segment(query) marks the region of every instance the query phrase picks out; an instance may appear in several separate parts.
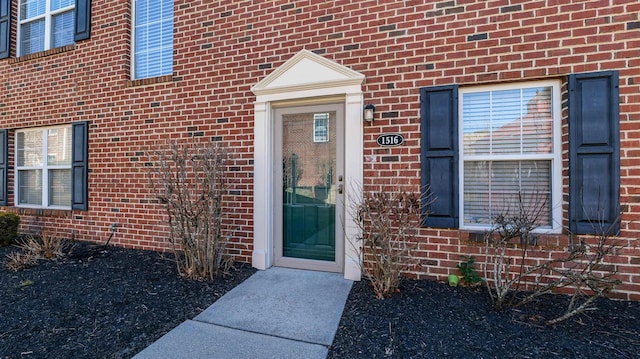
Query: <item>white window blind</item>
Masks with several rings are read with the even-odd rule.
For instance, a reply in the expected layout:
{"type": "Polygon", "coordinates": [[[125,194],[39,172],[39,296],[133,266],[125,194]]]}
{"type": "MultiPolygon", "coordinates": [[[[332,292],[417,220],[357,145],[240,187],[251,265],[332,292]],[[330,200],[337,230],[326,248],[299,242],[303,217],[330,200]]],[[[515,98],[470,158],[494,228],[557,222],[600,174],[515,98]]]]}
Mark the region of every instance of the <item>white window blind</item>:
{"type": "Polygon", "coordinates": [[[555,86],[531,86],[521,85],[520,87],[510,86],[497,89],[469,90],[463,91],[461,99],[462,159],[462,218],[465,226],[488,226],[497,214],[516,215],[523,205],[540,227],[552,227],[554,218],[553,204],[555,181],[560,181],[559,174],[555,173],[554,161],[558,161],[554,141],[558,138],[554,132],[554,121],[560,121],[554,117],[555,86]]]}
{"type": "Polygon", "coordinates": [[[52,39],[53,47],[60,47],[74,42],[74,13],[70,11],[59,14],[52,17],[53,24],[52,39]]]}
{"type": "Polygon", "coordinates": [[[173,56],[173,0],[163,0],[159,1],[143,0],[135,0],[134,5],[134,78],[137,79],[153,77],[172,74],[173,56]]]}

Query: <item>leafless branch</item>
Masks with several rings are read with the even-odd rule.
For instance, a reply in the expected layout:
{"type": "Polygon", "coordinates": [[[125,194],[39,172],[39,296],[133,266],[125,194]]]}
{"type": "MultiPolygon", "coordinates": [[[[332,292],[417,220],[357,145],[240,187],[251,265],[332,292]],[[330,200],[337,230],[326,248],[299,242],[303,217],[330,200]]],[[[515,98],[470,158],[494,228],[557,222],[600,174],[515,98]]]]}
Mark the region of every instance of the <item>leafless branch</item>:
{"type": "Polygon", "coordinates": [[[182,144],[171,143],[150,153],[152,164],[149,177],[157,199],[164,207],[167,215],[170,232],[169,240],[176,254],[177,266],[180,274],[186,277],[197,279],[211,278],[226,271],[232,263],[226,252],[230,234],[223,226],[223,197],[227,190],[227,170],[229,154],[226,148],[219,144],[200,144],[194,142],[182,144]]]}

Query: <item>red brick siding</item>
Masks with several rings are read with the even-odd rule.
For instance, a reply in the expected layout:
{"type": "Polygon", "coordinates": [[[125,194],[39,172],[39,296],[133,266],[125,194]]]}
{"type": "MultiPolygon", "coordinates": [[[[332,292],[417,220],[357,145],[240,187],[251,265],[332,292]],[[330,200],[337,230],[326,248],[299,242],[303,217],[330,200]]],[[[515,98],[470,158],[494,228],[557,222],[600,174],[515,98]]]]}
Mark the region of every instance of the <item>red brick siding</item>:
{"type": "MultiPolygon", "coordinates": [[[[638,239],[640,231],[640,183],[637,166],[640,155],[640,4],[636,0],[584,1],[566,4],[560,1],[452,0],[435,2],[415,1],[236,1],[223,6],[220,2],[175,0],[174,77],[130,82],[131,40],[131,0],[102,1],[93,1],[92,37],[63,50],[26,58],[0,60],[0,128],[15,129],[90,120],[89,139],[89,210],[49,214],[27,211],[23,215],[23,230],[47,229],[60,235],[95,241],[106,241],[111,223],[120,223],[113,242],[127,247],[167,249],[163,210],[155,204],[147,189],[144,151],[168,138],[218,140],[228,145],[234,154],[232,192],[228,197],[229,225],[235,228],[234,245],[240,260],[250,261],[252,246],[253,97],[250,88],[300,50],[308,49],[366,75],[364,90],[365,102],[377,105],[374,124],[365,124],[365,158],[376,156],[377,162],[365,162],[365,188],[369,191],[397,184],[418,192],[420,184],[420,128],[419,91],[421,87],[456,83],[461,86],[539,79],[564,79],[571,73],[606,70],[620,70],[621,200],[624,211],[621,238],[638,239]],[[402,147],[381,150],[374,141],[381,132],[400,132],[407,141],[402,147]]],[[[452,230],[421,229],[419,258],[423,263],[411,275],[443,279],[460,259],[460,254],[481,254],[477,244],[467,242],[468,233],[452,230]]],[[[637,241],[611,261],[617,264],[625,281],[618,296],[640,300],[640,250],[637,241]]],[[[566,109],[563,127],[564,170],[567,174],[566,109]]],[[[552,246],[543,249],[562,249],[568,241],[560,235],[552,246]]],[[[563,218],[566,225],[567,182],[565,178],[563,218]]]]}

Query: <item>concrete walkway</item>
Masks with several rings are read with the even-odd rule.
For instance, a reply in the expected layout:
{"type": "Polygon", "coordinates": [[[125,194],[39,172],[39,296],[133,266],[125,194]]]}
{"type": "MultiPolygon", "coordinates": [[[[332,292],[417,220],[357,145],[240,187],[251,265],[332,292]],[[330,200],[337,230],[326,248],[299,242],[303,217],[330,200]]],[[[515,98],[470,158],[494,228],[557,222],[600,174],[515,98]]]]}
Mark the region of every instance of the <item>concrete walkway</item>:
{"type": "Polygon", "coordinates": [[[259,271],[222,297],[198,316],[181,324],[134,357],[136,359],[155,358],[325,358],[336,332],[352,282],[344,279],[341,274],[299,270],[273,267],[265,271],[259,271]]]}

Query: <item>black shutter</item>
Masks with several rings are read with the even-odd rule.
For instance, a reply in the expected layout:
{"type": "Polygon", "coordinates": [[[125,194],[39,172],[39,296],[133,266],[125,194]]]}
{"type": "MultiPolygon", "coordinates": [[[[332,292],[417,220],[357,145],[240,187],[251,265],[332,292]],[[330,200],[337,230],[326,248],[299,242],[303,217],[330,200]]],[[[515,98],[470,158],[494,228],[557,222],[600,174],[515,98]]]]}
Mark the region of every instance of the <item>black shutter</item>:
{"type": "Polygon", "coordinates": [[[0,130],[0,205],[4,206],[8,205],[8,145],[8,132],[5,128],[5,130],[0,130]]]}
{"type": "Polygon", "coordinates": [[[77,41],[88,39],[90,37],[91,25],[91,0],[76,0],[75,5],[75,31],[74,40],[77,41]]]}
{"type": "Polygon", "coordinates": [[[458,129],[458,89],[457,85],[421,88],[421,154],[422,188],[430,188],[430,196],[423,198],[423,226],[442,228],[458,228],[458,222],[458,129]],[[426,201],[433,201],[427,205],[426,201]]]}
{"type": "Polygon", "coordinates": [[[9,57],[10,53],[11,27],[11,0],[0,0],[0,59],[9,57]]]}
{"type": "Polygon", "coordinates": [[[570,232],[577,234],[596,234],[603,230],[608,230],[615,234],[618,230],[620,171],[619,95],[618,71],[602,72],[570,75],[568,87],[570,100],[568,104],[569,118],[569,212],[570,232]]]}
{"type": "Polygon", "coordinates": [[[88,210],[88,122],[78,122],[72,124],[72,209],[77,210],[88,210]]]}

